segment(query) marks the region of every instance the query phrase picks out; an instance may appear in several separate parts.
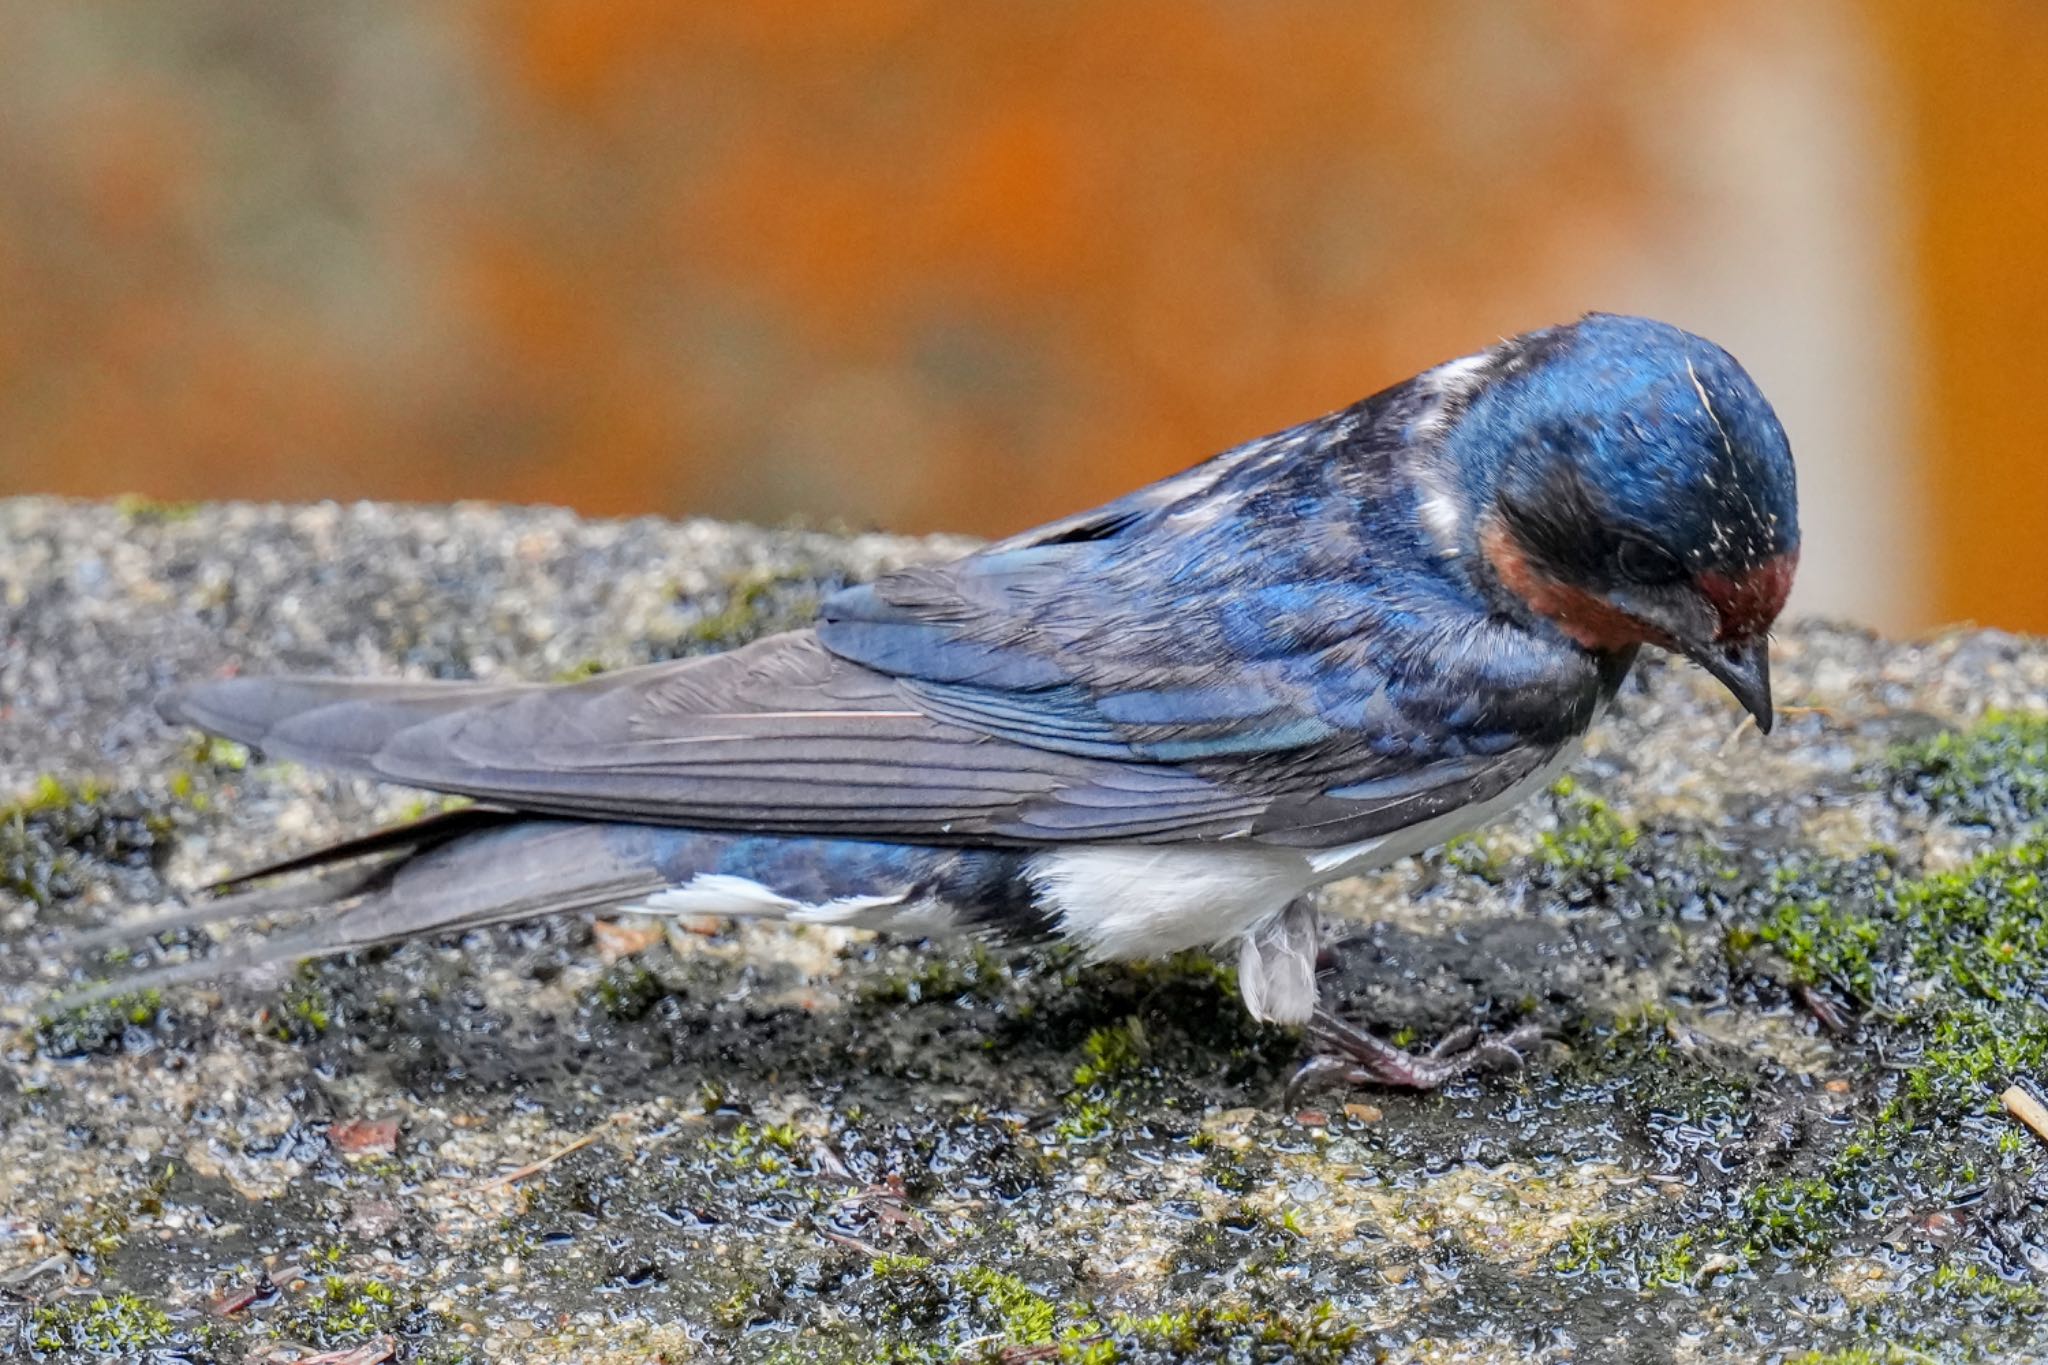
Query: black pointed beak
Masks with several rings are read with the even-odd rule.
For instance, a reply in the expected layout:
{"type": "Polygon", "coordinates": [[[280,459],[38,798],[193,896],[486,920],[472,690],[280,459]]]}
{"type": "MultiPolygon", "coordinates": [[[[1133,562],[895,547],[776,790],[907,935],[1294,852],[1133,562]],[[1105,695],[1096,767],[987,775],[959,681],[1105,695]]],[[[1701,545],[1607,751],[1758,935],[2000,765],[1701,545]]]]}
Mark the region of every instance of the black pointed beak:
{"type": "Polygon", "coordinates": [[[1682,651],[1724,685],[1755,720],[1760,731],[1770,733],[1774,720],[1771,691],[1768,638],[1759,636],[1751,640],[1734,642],[1681,643],[1682,651]]]}
{"type": "Polygon", "coordinates": [[[1708,599],[1692,589],[1636,590],[1613,591],[1608,600],[1654,632],[1651,638],[1661,646],[1684,654],[1723,684],[1754,719],[1762,732],[1771,732],[1774,720],[1770,682],[1768,638],[1763,635],[1736,641],[1719,641],[1714,638],[1722,626],[1719,614],[1708,599]]]}

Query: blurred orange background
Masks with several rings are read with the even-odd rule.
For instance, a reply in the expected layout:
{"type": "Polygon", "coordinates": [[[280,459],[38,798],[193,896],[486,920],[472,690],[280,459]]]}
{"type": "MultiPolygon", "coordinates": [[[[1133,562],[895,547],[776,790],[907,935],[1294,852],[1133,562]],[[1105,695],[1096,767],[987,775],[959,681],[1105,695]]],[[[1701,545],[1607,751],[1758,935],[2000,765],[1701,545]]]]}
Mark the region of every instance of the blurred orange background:
{"type": "Polygon", "coordinates": [[[1931,7],[1889,0],[1698,6],[1306,3],[1286,0],[658,4],[651,0],[287,6],[187,0],[156,6],[7,5],[0,57],[0,492],[265,499],[474,497],[564,503],[594,514],[655,513],[998,534],[1081,507],[1510,333],[1598,308],[1658,314],[1727,344],[1774,397],[1800,455],[1807,548],[1798,606],[1904,630],[1956,618],[2048,630],[2048,398],[2038,359],[2048,298],[2048,7],[2014,0],[1931,7]]]}

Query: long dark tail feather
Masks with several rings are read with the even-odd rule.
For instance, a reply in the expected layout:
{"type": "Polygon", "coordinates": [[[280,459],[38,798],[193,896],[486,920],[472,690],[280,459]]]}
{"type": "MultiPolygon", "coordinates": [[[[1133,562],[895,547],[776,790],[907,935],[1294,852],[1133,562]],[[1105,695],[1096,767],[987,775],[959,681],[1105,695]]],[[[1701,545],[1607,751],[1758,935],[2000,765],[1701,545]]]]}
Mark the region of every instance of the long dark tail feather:
{"type": "Polygon", "coordinates": [[[73,941],[72,948],[229,920],[247,920],[293,910],[317,912],[304,926],[237,943],[212,956],[153,968],[82,988],[51,1002],[56,1011],[142,990],[239,974],[289,961],[337,954],[415,937],[445,934],[558,912],[598,909],[639,899],[669,884],[661,869],[612,825],[517,818],[410,850],[389,831],[363,841],[377,844],[370,858],[349,865],[320,868],[306,881],[198,902],[73,941]]]}
{"type": "Polygon", "coordinates": [[[950,929],[1007,935],[1044,933],[1049,923],[1036,903],[1027,851],[910,845],[812,836],[759,836],[645,824],[524,816],[486,808],[469,808],[333,846],[266,869],[289,874],[281,883],[195,902],[74,941],[73,948],[225,921],[243,921],[218,951],[84,987],[56,1004],[67,1008],[116,995],[421,937],[444,936],[495,923],[640,903],[662,914],[711,913],[930,933],[950,929]],[[292,917],[275,926],[252,923],[272,917],[292,917]]]}
{"type": "Polygon", "coordinates": [[[212,884],[193,902],[148,916],[121,921],[63,939],[59,950],[82,951],[176,929],[298,910],[338,902],[367,890],[394,855],[418,853],[458,838],[531,818],[497,807],[471,806],[437,813],[333,843],[242,871],[212,884]],[[299,873],[313,874],[258,891],[241,888],[299,873]]]}
{"type": "Polygon", "coordinates": [[[445,713],[531,689],[532,685],[442,681],[433,682],[281,676],[222,679],[175,690],[158,697],[157,710],[167,721],[191,725],[279,756],[316,764],[357,768],[398,732],[445,713]]]}
{"type": "Polygon", "coordinates": [[[230,921],[287,914],[340,903],[366,891],[373,882],[390,871],[383,863],[358,863],[347,866],[322,867],[284,884],[227,895],[201,894],[187,903],[60,938],[56,951],[68,955],[136,941],[161,933],[230,921]]]}
{"type": "Polygon", "coordinates": [[[502,807],[475,805],[439,812],[326,845],[242,871],[213,884],[208,890],[220,893],[286,875],[383,854],[416,853],[463,836],[532,818],[502,807]]]}

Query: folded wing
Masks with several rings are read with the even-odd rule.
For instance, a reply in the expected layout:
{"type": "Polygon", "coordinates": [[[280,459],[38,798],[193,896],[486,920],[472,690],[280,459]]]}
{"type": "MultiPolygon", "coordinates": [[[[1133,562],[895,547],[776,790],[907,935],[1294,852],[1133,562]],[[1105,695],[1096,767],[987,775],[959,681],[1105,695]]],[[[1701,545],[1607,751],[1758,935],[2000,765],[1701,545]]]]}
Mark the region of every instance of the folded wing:
{"type": "Polygon", "coordinates": [[[165,715],[254,745],[271,754],[533,812],[597,816],[706,828],[1019,843],[1095,838],[1218,837],[1247,828],[1260,804],[1183,770],[1110,761],[1012,742],[929,715],[898,681],[835,657],[807,630],[775,637],[728,654],[645,667],[551,688],[279,678],[229,679],[170,694],[161,705],[165,715]]]}
{"type": "Polygon", "coordinates": [[[243,678],[208,684],[168,697],[165,713],[285,756],[526,811],[729,830],[1003,844],[1252,837],[1311,846],[1373,838],[1505,790],[1537,769],[1588,722],[1604,680],[1577,650],[1541,645],[1380,548],[1383,532],[1360,520],[1362,510],[1389,506],[1390,465],[1356,444],[1372,428],[1370,404],[1232,453],[1104,508],[947,564],[914,567],[834,596],[815,629],[787,633],[723,655],[662,664],[553,687],[243,678]]]}

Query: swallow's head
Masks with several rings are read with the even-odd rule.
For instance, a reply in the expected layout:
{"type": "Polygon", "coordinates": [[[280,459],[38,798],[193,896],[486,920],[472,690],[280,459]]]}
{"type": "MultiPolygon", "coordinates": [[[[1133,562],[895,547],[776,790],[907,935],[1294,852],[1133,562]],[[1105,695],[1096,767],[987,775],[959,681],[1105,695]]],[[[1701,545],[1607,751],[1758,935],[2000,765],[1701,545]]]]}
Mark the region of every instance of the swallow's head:
{"type": "Polygon", "coordinates": [[[1588,649],[1613,652],[1646,643],[1686,655],[1723,683],[1766,731],[1772,724],[1767,636],[1791,589],[1799,551],[1795,471],[1786,436],[1771,406],[1742,367],[1722,348],[1676,328],[1647,319],[1594,314],[1574,324],[1511,340],[1472,365],[1461,411],[1446,430],[1446,451],[1471,493],[1472,536],[1498,587],[1588,649]]]}

